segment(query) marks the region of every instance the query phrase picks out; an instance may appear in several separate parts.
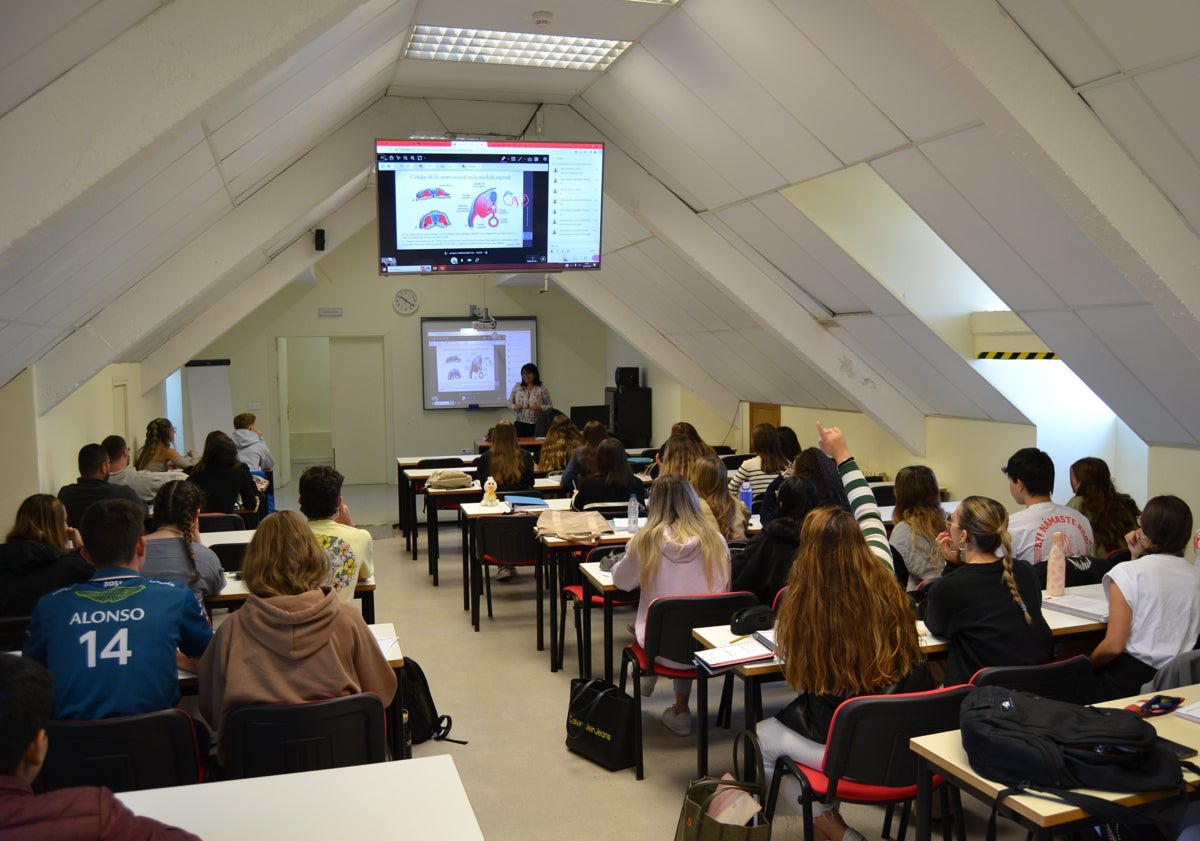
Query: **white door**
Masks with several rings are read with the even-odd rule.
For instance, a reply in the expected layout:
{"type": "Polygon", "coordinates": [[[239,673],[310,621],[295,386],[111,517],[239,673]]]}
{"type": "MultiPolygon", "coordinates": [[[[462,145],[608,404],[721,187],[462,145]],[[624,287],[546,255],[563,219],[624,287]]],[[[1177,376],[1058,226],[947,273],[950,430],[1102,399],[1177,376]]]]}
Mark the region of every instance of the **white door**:
{"type": "Polygon", "coordinates": [[[344,475],[346,484],[386,484],[388,480],[386,457],[386,440],[384,350],[382,337],[330,338],[330,377],[331,421],[335,466],[344,475]]]}

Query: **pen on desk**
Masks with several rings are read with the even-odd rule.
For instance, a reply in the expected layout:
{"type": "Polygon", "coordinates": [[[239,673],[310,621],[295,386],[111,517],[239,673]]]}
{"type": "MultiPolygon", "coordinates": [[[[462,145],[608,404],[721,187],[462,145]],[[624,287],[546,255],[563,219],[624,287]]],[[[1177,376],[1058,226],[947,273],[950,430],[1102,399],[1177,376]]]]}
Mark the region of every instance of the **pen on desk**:
{"type": "Polygon", "coordinates": [[[749,639],[753,634],[746,634],[739,636],[735,637],[731,640],[731,644],[749,639]]]}

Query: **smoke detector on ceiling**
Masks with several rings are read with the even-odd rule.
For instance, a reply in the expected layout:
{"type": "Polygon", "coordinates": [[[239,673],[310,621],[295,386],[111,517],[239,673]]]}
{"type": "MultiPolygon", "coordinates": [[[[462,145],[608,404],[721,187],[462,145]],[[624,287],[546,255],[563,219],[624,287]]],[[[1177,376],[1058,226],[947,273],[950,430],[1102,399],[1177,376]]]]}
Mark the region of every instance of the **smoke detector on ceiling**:
{"type": "Polygon", "coordinates": [[[539,28],[546,28],[550,27],[553,21],[553,13],[549,11],[543,10],[532,12],[532,18],[535,26],[539,28]]]}

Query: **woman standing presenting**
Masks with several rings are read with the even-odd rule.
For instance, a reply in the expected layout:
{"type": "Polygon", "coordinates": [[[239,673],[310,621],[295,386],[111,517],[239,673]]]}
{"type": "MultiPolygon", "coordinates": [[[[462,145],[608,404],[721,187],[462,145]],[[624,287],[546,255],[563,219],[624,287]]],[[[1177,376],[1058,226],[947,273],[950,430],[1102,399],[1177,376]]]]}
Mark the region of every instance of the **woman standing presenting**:
{"type": "Polygon", "coordinates": [[[553,407],[548,390],[542,384],[538,368],[532,363],[526,363],[521,369],[521,382],[514,386],[509,399],[510,408],[516,413],[515,425],[518,437],[534,437],[538,414],[553,407]]]}

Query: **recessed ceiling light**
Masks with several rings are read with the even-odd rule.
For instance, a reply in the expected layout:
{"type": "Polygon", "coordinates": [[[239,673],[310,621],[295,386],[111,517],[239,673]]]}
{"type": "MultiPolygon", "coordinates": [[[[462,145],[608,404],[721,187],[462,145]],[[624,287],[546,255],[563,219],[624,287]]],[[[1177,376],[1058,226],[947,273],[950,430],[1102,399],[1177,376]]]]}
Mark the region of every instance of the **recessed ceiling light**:
{"type": "Polygon", "coordinates": [[[633,42],[568,36],[426,26],[414,26],[406,57],[435,60],[488,63],[585,70],[603,70],[625,51],[633,42]]]}

